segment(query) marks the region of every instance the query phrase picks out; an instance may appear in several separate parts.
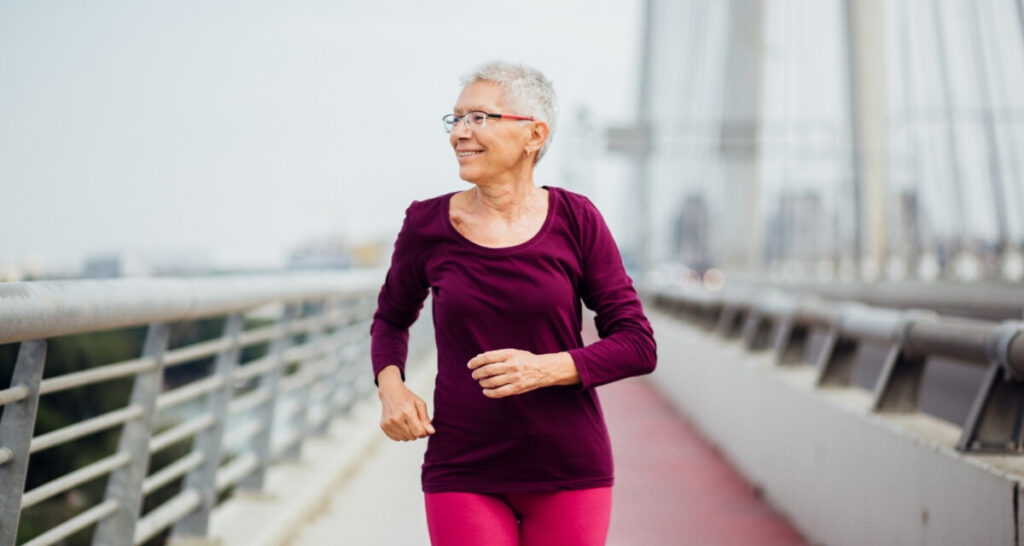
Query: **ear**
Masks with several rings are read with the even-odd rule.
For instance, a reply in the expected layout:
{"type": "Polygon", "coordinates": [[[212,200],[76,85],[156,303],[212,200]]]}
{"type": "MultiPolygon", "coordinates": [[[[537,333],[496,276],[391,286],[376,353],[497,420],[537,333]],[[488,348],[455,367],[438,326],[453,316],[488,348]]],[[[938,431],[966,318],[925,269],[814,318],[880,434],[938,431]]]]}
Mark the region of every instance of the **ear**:
{"type": "Polygon", "coordinates": [[[549,135],[550,129],[547,123],[542,121],[533,121],[531,124],[531,132],[527,142],[527,148],[531,150],[531,154],[536,154],[545,143],[549,135]]]}

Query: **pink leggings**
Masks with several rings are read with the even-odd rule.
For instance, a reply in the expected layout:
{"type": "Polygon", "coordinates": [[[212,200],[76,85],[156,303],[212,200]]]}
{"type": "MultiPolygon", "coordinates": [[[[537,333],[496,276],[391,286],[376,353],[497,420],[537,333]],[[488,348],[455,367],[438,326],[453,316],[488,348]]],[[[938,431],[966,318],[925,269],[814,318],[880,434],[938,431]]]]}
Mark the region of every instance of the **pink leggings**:
{"type": "Polygon", "coordinates": [[[495,495],[455,492],[425,493],[427,520],[432,546],[531,546],[550,545],[571,546],[600,546],[605,544],[609,525],[611,506],[611,487],[538,494],[507,494],[495,495]]]}

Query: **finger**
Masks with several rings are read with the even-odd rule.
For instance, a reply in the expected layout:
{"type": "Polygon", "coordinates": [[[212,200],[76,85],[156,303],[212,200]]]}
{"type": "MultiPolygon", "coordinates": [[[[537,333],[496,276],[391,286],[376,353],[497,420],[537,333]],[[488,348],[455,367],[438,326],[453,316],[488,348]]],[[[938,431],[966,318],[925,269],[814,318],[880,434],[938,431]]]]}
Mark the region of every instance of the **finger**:
{"type": "Polygon", "coordinates": [[[381,428],[387,436],[391,439],[395,441],[405,441],[405,437],[401,432],[400,428],[395,426],[393,423],[387,422],[389,423],[382,423],[381,428]]]}
{"type": "Polygon", "coordinates": [[[415,439],[410,429],[408,422],[410,415],[414,416],[416,412],[408,410],[389,414],[389,416],[382,425],[388,435],[398,441],[407,441],[415,439]]]}
{"type": "Polygon", "coordinates": [[[485,388],[482,393],[489,398],[501,398],[513,395],[519,393],[519,389],[513,384],[509,383],[496,388],[485,388]]]}
{"type": "Polygon", "coordinates": [[[427,435],[434,434],[435,430],[432,424],[427,410],[426,405],[423,401],[418,401],[416,405],[418,416],[423,427],[427,435]]]}
{"type": "Polygon", "coordinates": [[[478,381],[479,385],[485,388],[492,389],[500,387],[514,382],[512,377],[506,374],[488,377],[478,381]]]}
{"type": "Polygon", "coordinates": [[[490,353],[481,353],[468,361],[467,367],[473,370],[486,365],[492,363],[496,361],[494,355],[490,353]]]}
{"type": "Polygon", "coordinates": [[[405,442],[413,439],[413,437],[409,431],[407,425],[403,424],[394,428],[395,432],[396,440],[405,442]]]}
{"type": "Polygon", "coordinates": [[[426,437],[426,433],[418,415],[415,413],[405,415],[405,425],[407,432],[411,435],[410,440],[426,437]]]}
{"type": "Polygon", "coordinates": [[[503,374],[508,372],[508,367],[505,361],[498,362],[483,365],[473,370],[471,375],[473,379],[480,380],[489,377],[503,374]]]}
{"type": "Polygon", "coordinates": [[[498,349],[500,350],[487,351],[476,356],[469,361],[467,365],[470,369],[475,369],[481,366],[492,363],[506,360],[514,353],[514,349],[498,349]]]}

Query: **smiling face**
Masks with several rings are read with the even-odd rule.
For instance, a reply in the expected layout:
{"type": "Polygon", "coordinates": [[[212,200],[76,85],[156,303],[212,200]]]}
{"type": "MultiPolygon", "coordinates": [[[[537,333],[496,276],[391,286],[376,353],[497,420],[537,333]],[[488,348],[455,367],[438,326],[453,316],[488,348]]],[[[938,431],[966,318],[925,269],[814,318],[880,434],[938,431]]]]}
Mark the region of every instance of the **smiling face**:
{"type": "MultiPolygon", "coordinates": [[[[459,164],[459,174],[462,179],[475,183],[486,183],[514,181],[527,177],[532,178],[532,170],[536,150],[540,146],[536,144],[537,134],[536,125],[543,122],[526,122],[501,119],[488,119],[485,127],[481,129],[469,129],[462,121],[455,126],[449,136],[459,164]]],[[[475,111],[504,114],[523,115],[509,110],[505,103],[504,94],[498,85],[483,80],[466,85],[459,97],[453,111],[458,116],[475,111]]]]}

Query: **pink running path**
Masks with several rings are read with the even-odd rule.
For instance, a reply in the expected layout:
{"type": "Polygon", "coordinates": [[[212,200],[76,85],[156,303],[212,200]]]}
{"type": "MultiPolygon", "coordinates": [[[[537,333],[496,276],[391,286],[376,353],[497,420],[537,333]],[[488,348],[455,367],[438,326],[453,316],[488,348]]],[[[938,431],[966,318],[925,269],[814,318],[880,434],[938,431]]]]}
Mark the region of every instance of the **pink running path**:
{"type": "Polygon", "coordinates": [[[787,521],[764,502],[753,488],[708,444],[694,430],[646,378],[634,378],[601,387],[599,391],[612,441],[616,472],[609,546],[754,545],[766,546],[803,545],[807,543],[787,521]]]}

